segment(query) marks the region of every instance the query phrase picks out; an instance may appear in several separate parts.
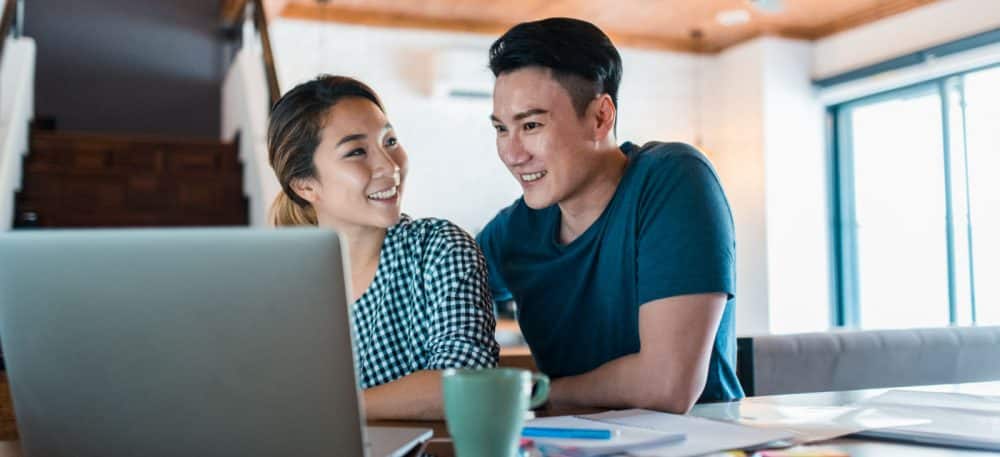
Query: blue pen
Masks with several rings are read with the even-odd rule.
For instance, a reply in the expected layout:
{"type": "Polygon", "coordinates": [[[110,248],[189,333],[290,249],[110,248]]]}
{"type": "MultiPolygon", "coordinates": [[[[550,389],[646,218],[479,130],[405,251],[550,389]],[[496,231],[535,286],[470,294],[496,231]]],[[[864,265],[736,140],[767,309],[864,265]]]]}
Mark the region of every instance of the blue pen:
{"type": "Polygon", "coordinates": [[[555,428],[543,427],[524,427],[522,430],[522,436],[528,438],[549,438],[572,439],[583,439],[606,440],[612,438],[612,430],[602,429],[555,428]]]}

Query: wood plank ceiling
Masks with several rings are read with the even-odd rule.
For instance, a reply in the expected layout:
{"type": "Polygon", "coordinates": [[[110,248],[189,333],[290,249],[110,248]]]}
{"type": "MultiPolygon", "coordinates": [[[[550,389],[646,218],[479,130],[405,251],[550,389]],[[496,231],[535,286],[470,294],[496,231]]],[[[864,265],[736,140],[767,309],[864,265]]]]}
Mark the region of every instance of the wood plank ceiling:
{"type": "Polygon", "coordinates": [[[418,0],[265,0],[265,8],[271,16],[377,26],[460,31],[498,35],[517,22],[556,16],[578,17],[595,23],[611,36],[617,45],[643,47],[700,53],[715,53],[734,45],[764,35],[812,40],[941,0],[418,0]],[[718,21],[719,12],[744,10],[750,18],[744,23],[727,26],[718,21]],[[753,5],[760,2],[781,4],[781,10],[769,13],[753,5]]]}

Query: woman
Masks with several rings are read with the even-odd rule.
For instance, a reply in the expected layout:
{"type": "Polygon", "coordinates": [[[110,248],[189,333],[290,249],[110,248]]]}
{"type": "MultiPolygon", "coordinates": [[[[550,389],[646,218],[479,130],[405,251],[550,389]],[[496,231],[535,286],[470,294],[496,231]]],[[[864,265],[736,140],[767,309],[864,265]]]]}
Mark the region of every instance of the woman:
{"type": "Polygon", "coordinates": [[[474,240],[457,226],[439,219],[412,219],[399,210],[405,186],[408,158],[386,117],[381,101],[369,87],[351,78],[324,75],[293,88],[273,106],[268,131],[269,159],[283,190],[272,206],[271,219],[276,226],[316,226],[337,231],[348,252],[357,374],[363,390],[365,409],[368,419],[440,419],[443,415],[440,370],[453,367],[491,367],[497,364],[499,349],[494,337],[495,325],[484,260],[474,240]]]}

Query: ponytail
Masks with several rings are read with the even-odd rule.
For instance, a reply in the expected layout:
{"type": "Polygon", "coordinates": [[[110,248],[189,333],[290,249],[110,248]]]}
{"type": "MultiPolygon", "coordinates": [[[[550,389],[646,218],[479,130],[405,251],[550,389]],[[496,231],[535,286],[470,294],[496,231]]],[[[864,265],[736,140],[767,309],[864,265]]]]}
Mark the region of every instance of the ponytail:
{"type": "Polygon", "coordinates": [[[311,206],[305,207],[300,206],[289,198],[286,193],[280,192],[272,204],[269,212],[268,219],[272,225],[276,227],[297,226],[317,226],[317,218],[314,210],[311,206]]]}

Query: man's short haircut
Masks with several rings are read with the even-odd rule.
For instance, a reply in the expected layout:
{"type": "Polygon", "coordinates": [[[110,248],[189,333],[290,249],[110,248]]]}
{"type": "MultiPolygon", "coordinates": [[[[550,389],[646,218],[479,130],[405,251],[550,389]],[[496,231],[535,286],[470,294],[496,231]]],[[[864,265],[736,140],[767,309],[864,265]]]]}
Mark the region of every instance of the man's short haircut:
{"type": "Polygon", "coordinates": [[[579,116],[583,116],[589,103],[602,93],[607,93],[618,108],[618,90],[622,73],[621,57],[609,37],[593,24],[581,20],[569,18],[550,18],[537,21],[520,23],[509,30],[492,44],[489,52],[491,72],[497,76],[526,67],[541,67],[550,69],[555,80],[566,89],[579,116]]]}

